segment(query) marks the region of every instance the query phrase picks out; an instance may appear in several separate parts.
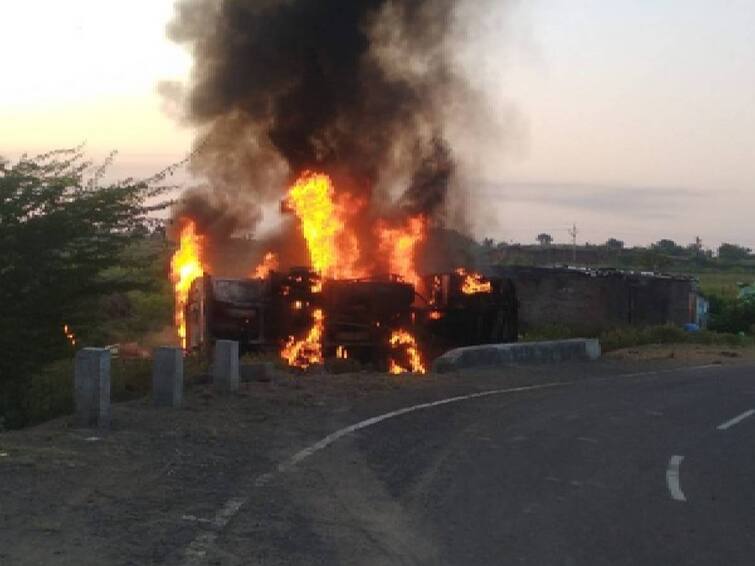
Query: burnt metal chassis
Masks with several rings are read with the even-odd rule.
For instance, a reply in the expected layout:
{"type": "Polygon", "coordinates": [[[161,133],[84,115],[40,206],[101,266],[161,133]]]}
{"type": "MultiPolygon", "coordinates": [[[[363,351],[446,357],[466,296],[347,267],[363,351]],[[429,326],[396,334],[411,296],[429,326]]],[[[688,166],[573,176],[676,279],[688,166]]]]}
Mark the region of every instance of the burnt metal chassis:
{"type": "MultiPolygon", "coordinates": [[[[424,278],[425,287],[430,289],[429,297],[423,297],[415,293],[414,287],[391,278],[327,281],[323,282],[308,270],[293,270],[288,274],[271,273],[268,294],[251,305],[222,305],[226,312],[250,309],[257,311],[254,320],[258,326],[253,332],[243,326],[244,317],[238,318],[235,330],[214,336],[210,331],[205,349],[208,354],[215,339],[222,338],[239,340],[241,352],[277,352],[290,336],[300,339],[306,335],[313,322],[313,309],[323,309],[325,316],[323,339],[323,354],[326,359],[335,357],[339,346],[345,348],[350,357],[383,369],[390,354],[389,339],[394,330],[407,330],[416,337],[424,353],[431,358],[452,347],[494,342],[515,341],[517,336],[517,305],[513,286],[509,280],[492,279],[493,292],[470,295],[461,294],[459,278],[453,273],[424,278]],[[444,278],[444,290],[434,285],[439,277],[444,278]]],[[[211,300],[207,314],[211,326],[214,309],[211,300]]]]}

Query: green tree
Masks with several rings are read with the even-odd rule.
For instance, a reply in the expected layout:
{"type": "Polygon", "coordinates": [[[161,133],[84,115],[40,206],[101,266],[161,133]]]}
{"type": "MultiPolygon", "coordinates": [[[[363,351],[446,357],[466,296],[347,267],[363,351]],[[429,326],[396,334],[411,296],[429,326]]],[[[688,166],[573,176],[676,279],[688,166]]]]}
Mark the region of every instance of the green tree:
{"type": "Polygon", "coordinates": [[[550,245],[553,241],[553,237],[549,234],[545,233],[540,233],[536,238],[536,239],[542,246],[546,246],[550,245]]]}
{"type": "Polygon", "coordinates": [[[710,301],[710,321],[709,328],[714,331],[734,333],[753,333],[755,330],[755,299],[740,299],[726,298],[713,295],[709,297],[710,301]]]}
{"type": "Polygon", "coordinates": [[[661,271],[670,267],[673,263],[672,259],[658,251],[655,247],[650,247],[652,248],[641,250],[639,257],[639,265],[644,269],[650,271],[661,271]]]}
{"type": "Polygon", "coordinates": [[[662,239],[657,242],[651,245],[651,249],[652,249],[662,254],[671,254],[669,255],[677,254],[683,251],[682,247],[676,244],[673,240],[667,239],[662,239]]]}
{"type": "Polygon", "coordinates": [[[0,413],[11,426],[24,425],[27,415],[24,406],[24,397],[31,375],[47,363],[73,354],[74,346],[63,331],[65,324],[76,337],[78,346],[96,340],[97,322],[101,315],[101,298],[108,294],[128,291],[140,285],[125,269],[119,269],[124,250],[147,231],[149,209],[144,200],[163,191],[154,183],[164,177],[165,172],[147,181],[137,182],[130,179],[100,187],[109,159],[102,167],[94,169],[78,149],[60,150],[33,157],[23,156],[17,163],[0,162],[0,303],[2,310],[0,323],[0,413]]]}
{"type": "Polygon", "coordinates": [[[624,248],[624,241],[619,240],[615,238],[610,238],[605,242],[605,247],[611,250],[620,250],[624,248]]]}
{"type": "Polygon", "coordinates": [[[743,246],[729,243],[722,243],[718,249],[718,255],[721,260],[728,261],[739,261],[745,259],[747,259],[752,250],[743,246]]]}

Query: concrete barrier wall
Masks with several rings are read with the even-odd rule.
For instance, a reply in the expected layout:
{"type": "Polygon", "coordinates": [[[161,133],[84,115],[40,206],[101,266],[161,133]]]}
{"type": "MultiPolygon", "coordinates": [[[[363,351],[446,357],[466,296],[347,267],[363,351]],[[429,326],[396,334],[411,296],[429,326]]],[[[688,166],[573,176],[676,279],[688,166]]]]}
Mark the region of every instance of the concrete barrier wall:
{"type": "Polygon", "coordinates": [[[568,340],[483,345],[460,348],[451,350],[436,359],[432,365],[432,371],[439,373],[478,367],[488,367],[506,364],[529,364],[568,361],[582,361],[599,359],[601,352],[600,342],[596,339],[572,339],[568,340]]]}

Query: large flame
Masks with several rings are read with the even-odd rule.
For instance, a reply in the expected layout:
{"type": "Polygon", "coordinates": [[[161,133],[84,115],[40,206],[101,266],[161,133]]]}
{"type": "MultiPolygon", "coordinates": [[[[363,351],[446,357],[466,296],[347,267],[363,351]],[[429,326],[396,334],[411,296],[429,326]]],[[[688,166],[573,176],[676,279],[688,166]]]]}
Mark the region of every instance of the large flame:
{"type": "Polygon", "coordinates": [[[405,281],[417,287],[420,282],[420,278],[416,271],[415,264],[415,248],[425,239],[426,225],[425,218],[421,215],[409,218],[406,226],[400,227],[391,227],[381,220],[377,226],[377,230],[379,241],[379,252],[386,256],[390,272],[399,276],[405,281]]]}
{"type": "MultiPolygon", "coordinates": [[[[284,205],[299,218],[302,233],[308,248],[312,269],[324,279],[352,279],[365,277],[368,273],[360,267],[360,243],[354,228],[357,215],[363,203],[344,193],[337,195],[331,179],[326,174],[305,171],[290,188],[284,205]]],[[[379,220],[376,231],[378,250],[391,273],[416,286],[421,282],[414,265],[416,248],[424,239],[426,232],[426,219],[421,215],[409,218],[403,227],[379,220]]],[[[305,368],[323,361],[324,314],[320,308],[313,312],[314,322],[305,339],[296,340],[292,335],[281,350],[281,356],[291,366],[305,368]]],[[[406,368],[394,359],[390,359],[390,371],[395,374],[405,372],[426,373],[415,338],[408,331],[398,330],[391,335],[390,345],[406,368]]],[[[338,347],[337,356],[343,358],[349,356],[344,347],[338,347]]]]}
{"type": "MultiPolygon", "coordinates": [[[[285,204],[299,217],[302,232],[308,248],[312,269],[323,278],[346,279],[363,277],[365,273],[358,268],[360,253],[357,236],[348,226],[348,222],[359,209],[361,205],[347,194],[343,194],[337,200],[331,179],[327,175],[308,171],[303,173],[289,190],[285,204]]],[[[281,356],[291,366],[304,368],[323,362],[322,341],[324,330],[324,314],[320,308],[313,311],[314,322],[306,337],[298,341],[291,335],[281,351],[281,356]]],[[[313,287],[313,292],[321,292],[322,280],[313,287]]]]}
{"type": "Polygon", "coordinates": [[[323,277],[337,279],[361,278],[365,274],[357,266],[359,259],[359,243],[356,235],[347,225],[348,220],[359,210],[360,204],[345,193],[337,200],[331,179],[325,174],[305,171],[289,190],[286,204],[300,220],[302,233],[307,243],[313,270],[323,277]]]}
{"type": "Polygon", "coordinates": [[[279,267],[279,262],[276,254],[272,252],[267,252],[262,261],[254,270],[251,274],[251,277],[255,279],[264,279],[268,277],[271,271],[276,271],[279,267]]]}
{"type": "Polygon", "coordinates": [[[175,324],[182,349],[186,347],[186,332],[185,309],[191,284],[194,280],[203,275],[204,269],[201,261],[203,238],[196,233],[196,223],[190,219],[182,218],[180,222],[181,226],[179,247],[174,254],[171,261],[171,280],[174,284],[175,318],[175,324]]]}
{"type": "Polygon", "coordinates": [[[426,369],[422,361],[418,346],[416,340],[413,335],[404,330],[397,330],[392,333],[389,343],[393,350],[403,350],[405,353],[404,357],[408,360],[408,367],[401,366],[393,357],[389,361],[389,373],[394,374],[398,374],[410,372],[414,373],[425,374],[426,369]]]}
{"type": "Polygon", "coordinates": [[[464,278],[461,291],[465,294],[492,293],[492,286],[490,281],[483,281],[482,275],[477,273],[467,273],[464,268],[457,268],[456,273],[464,278]]]}
{"type": "Polygon", "coordinates": [[[294,336],[290,336],[287,343],[281,351],[281,357],[287,362],[289,366],[298,367],[304,369],[312,365],[323,363],[322,344],[322,337],[324,329],[324,322],[325,318],[322,309],[315,309],[313,313],[314,322],[307,335],[303,340],[296,340],[294,336]]]}

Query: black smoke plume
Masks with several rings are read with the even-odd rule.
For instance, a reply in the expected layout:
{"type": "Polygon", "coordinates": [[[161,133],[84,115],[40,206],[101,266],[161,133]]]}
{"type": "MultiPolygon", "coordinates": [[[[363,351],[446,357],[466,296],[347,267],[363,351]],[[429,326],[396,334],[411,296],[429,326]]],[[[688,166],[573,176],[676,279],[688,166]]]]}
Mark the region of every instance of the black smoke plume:
{"type": "MultiPolygon", "coordinates": [[[[168,32],[173,40],[188,47],[195,60],[189,86],[184,92],[184,108],[188,121],[199,128],[201,148],[191,166],[208,180],[212,206],[234,206],[234,213],[221,213],[223,220],[244,218],[249,228],[259,219],[259,205],[279,199],[291,179],[306,169],[329,172],[340,186],[367,197],[384,208],[386,199],[407,212],[441,215],[453,170],[451,148],[444,138],[442,115],[453,95],[466,87],[452,71],[450,33],[454,19],[455,0],[178,0],[168,32]]],[[[189,214],[202,203],[195,192],[182,211],[189,214]]]]}

